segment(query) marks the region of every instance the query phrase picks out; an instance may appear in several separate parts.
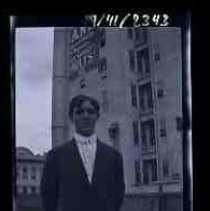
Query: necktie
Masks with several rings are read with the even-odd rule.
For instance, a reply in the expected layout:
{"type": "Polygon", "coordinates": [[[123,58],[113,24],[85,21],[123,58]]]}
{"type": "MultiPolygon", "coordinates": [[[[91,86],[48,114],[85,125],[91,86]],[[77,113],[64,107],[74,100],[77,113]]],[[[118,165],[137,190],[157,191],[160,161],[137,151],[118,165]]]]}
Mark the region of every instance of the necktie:
{"type": "Polygon", "coordinates": [[[83,153],[82,152],[83,156],[83,160],[86,171],[88,178],[89,182],[91,183],[92,176],[93,170],[94,161],[95,155],[93,150],[92,145],[90,140],[86,140],[84,141],[83,142],[83,151],[82,149],[83,153]]]}

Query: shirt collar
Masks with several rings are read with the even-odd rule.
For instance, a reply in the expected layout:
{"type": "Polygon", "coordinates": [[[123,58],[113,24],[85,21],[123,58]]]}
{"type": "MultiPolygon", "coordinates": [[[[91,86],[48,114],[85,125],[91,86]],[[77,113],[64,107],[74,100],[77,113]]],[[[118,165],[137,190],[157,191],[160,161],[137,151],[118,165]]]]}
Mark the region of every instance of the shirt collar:
{"type": "Polygon", "coordinates": [[[75,132],[74,137],[77,143],[82,144],[86,141],[89,141],[91,145],[92,144],[95,144],[97,140],[97,137],[95,133],[88,137],[85,137],[77,133],[76,134],[75,132]]]}

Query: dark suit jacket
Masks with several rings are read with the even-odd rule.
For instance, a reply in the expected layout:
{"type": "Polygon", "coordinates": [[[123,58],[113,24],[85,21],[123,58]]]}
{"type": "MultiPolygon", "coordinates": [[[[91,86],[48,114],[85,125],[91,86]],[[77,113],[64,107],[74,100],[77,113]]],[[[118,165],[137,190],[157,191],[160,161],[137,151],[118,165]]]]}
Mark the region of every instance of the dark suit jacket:
{"type": "Polygon", "coordinates": [[[42,202],[44,211],[56,211],[58,206],[63,211],[118,211],[120,208],[123,200],[125,187],[124,183],[122,155],[116,150],[97,140],[97,145],[95,163],[93,173],[92,183],[90,185],[86,173],[74,138],[72,141],[50,151],[47,156],[44,168],[41,183],[41,190],[42,202]]]}

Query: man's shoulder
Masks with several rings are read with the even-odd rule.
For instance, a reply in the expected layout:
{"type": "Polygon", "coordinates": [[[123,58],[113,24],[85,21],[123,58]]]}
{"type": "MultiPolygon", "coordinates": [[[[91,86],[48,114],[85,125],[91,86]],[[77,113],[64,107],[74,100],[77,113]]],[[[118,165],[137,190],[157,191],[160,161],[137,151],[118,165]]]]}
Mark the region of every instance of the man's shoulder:
{"type": "Polygon", "coordinates": [[[72,143],[73,142],[69,141],[61,145],[53,147],[51,150],[49,150],[47,154],[49,155],[47,156],[57,156],[64,153],[65,151],[71,147],[72,143]]]}
{"type": "Polygon", "coordinates": [[[121,157],[122,155],[120,151],[113,147],[99,140],[100,143],[104,149],[107,153],[110,153],[110,155],[117,156],[117,157],[121,157]]]}

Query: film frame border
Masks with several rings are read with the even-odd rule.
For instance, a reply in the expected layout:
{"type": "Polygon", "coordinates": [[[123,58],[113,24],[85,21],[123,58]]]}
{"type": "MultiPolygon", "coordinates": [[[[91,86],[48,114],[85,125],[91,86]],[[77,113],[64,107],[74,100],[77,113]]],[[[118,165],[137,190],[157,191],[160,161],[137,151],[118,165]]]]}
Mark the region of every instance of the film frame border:
{"type": "MultiPolygon", "coordinates": [[[[191,130],[191,112],[189,106],[189,85],[187,71],[183,71],[183,79],[182,83],[183,87],[183,116],[184,120],[183,143],[183,151],[184,149],[183,158],[183,181],[184,185],[183,200],[183,204],[184,210],[191,210],[192,202],[192,170],[189,163],[189,150],[192,151],[190,147],[189,138],[189,130],[191,130]]],[[[14,17],[13,21],[13,26],[11,26],[11,32],[17,27],[33,27],[37,26],[42,27],[55,26],[57,27],[62,26],[91,26],[86,21],[85,16],[73,16],[75,17],[69,16],[66,20],[66,17],[54,17],[52,20],[52,17],[38,17],[40,18],[35,17],[14,17]]],[[[182,31],[182,40],[183,38],[182,46],[183,70],[187,70],[189,67],[189,61],[190,59],[188,53],[187,43],[190,43],[187,36],[187,32],[190,31],[190,14],[186,13],[179,16],[168,25],[169,27],[172,26],[181,27],[182,31]]],[[[13,124],[12,134],[13,138],[12,144],[16,143],[15,142],[15,128],[13,124]]],[[[12,60],[10,66],[14,66],[15,62],[14,61],[14,49],[12,48],[13,55],[11,55],[12,60]]],[[[11,71],[13,84],[15,79],[15,75],[14,71],[11,71]]],[[[16,110],[13,108],[12,116],[13,122],[15,122],[14,115],[16,110]]],[[[13,44],[15,41],[13,32],[10,39],[13,44]]],[[[15,84],[12,88],[13,91],[15,88],[15,84]]],[[[13,153],[16,151],[12,148],[13,153]]],[[[13,98],[12,102],[16,102],[13,100],[16,98],[13,98]]],[[[15,163],[14,157],[12,159],[15,163]]],[[[14,96],[16,95],[14,90],[14,96]]],[[[129,22],[128,24],[127,28],[129,26],[129,22]]],[[[191,139],[192,142],[192,136],[191,139]]]]}

